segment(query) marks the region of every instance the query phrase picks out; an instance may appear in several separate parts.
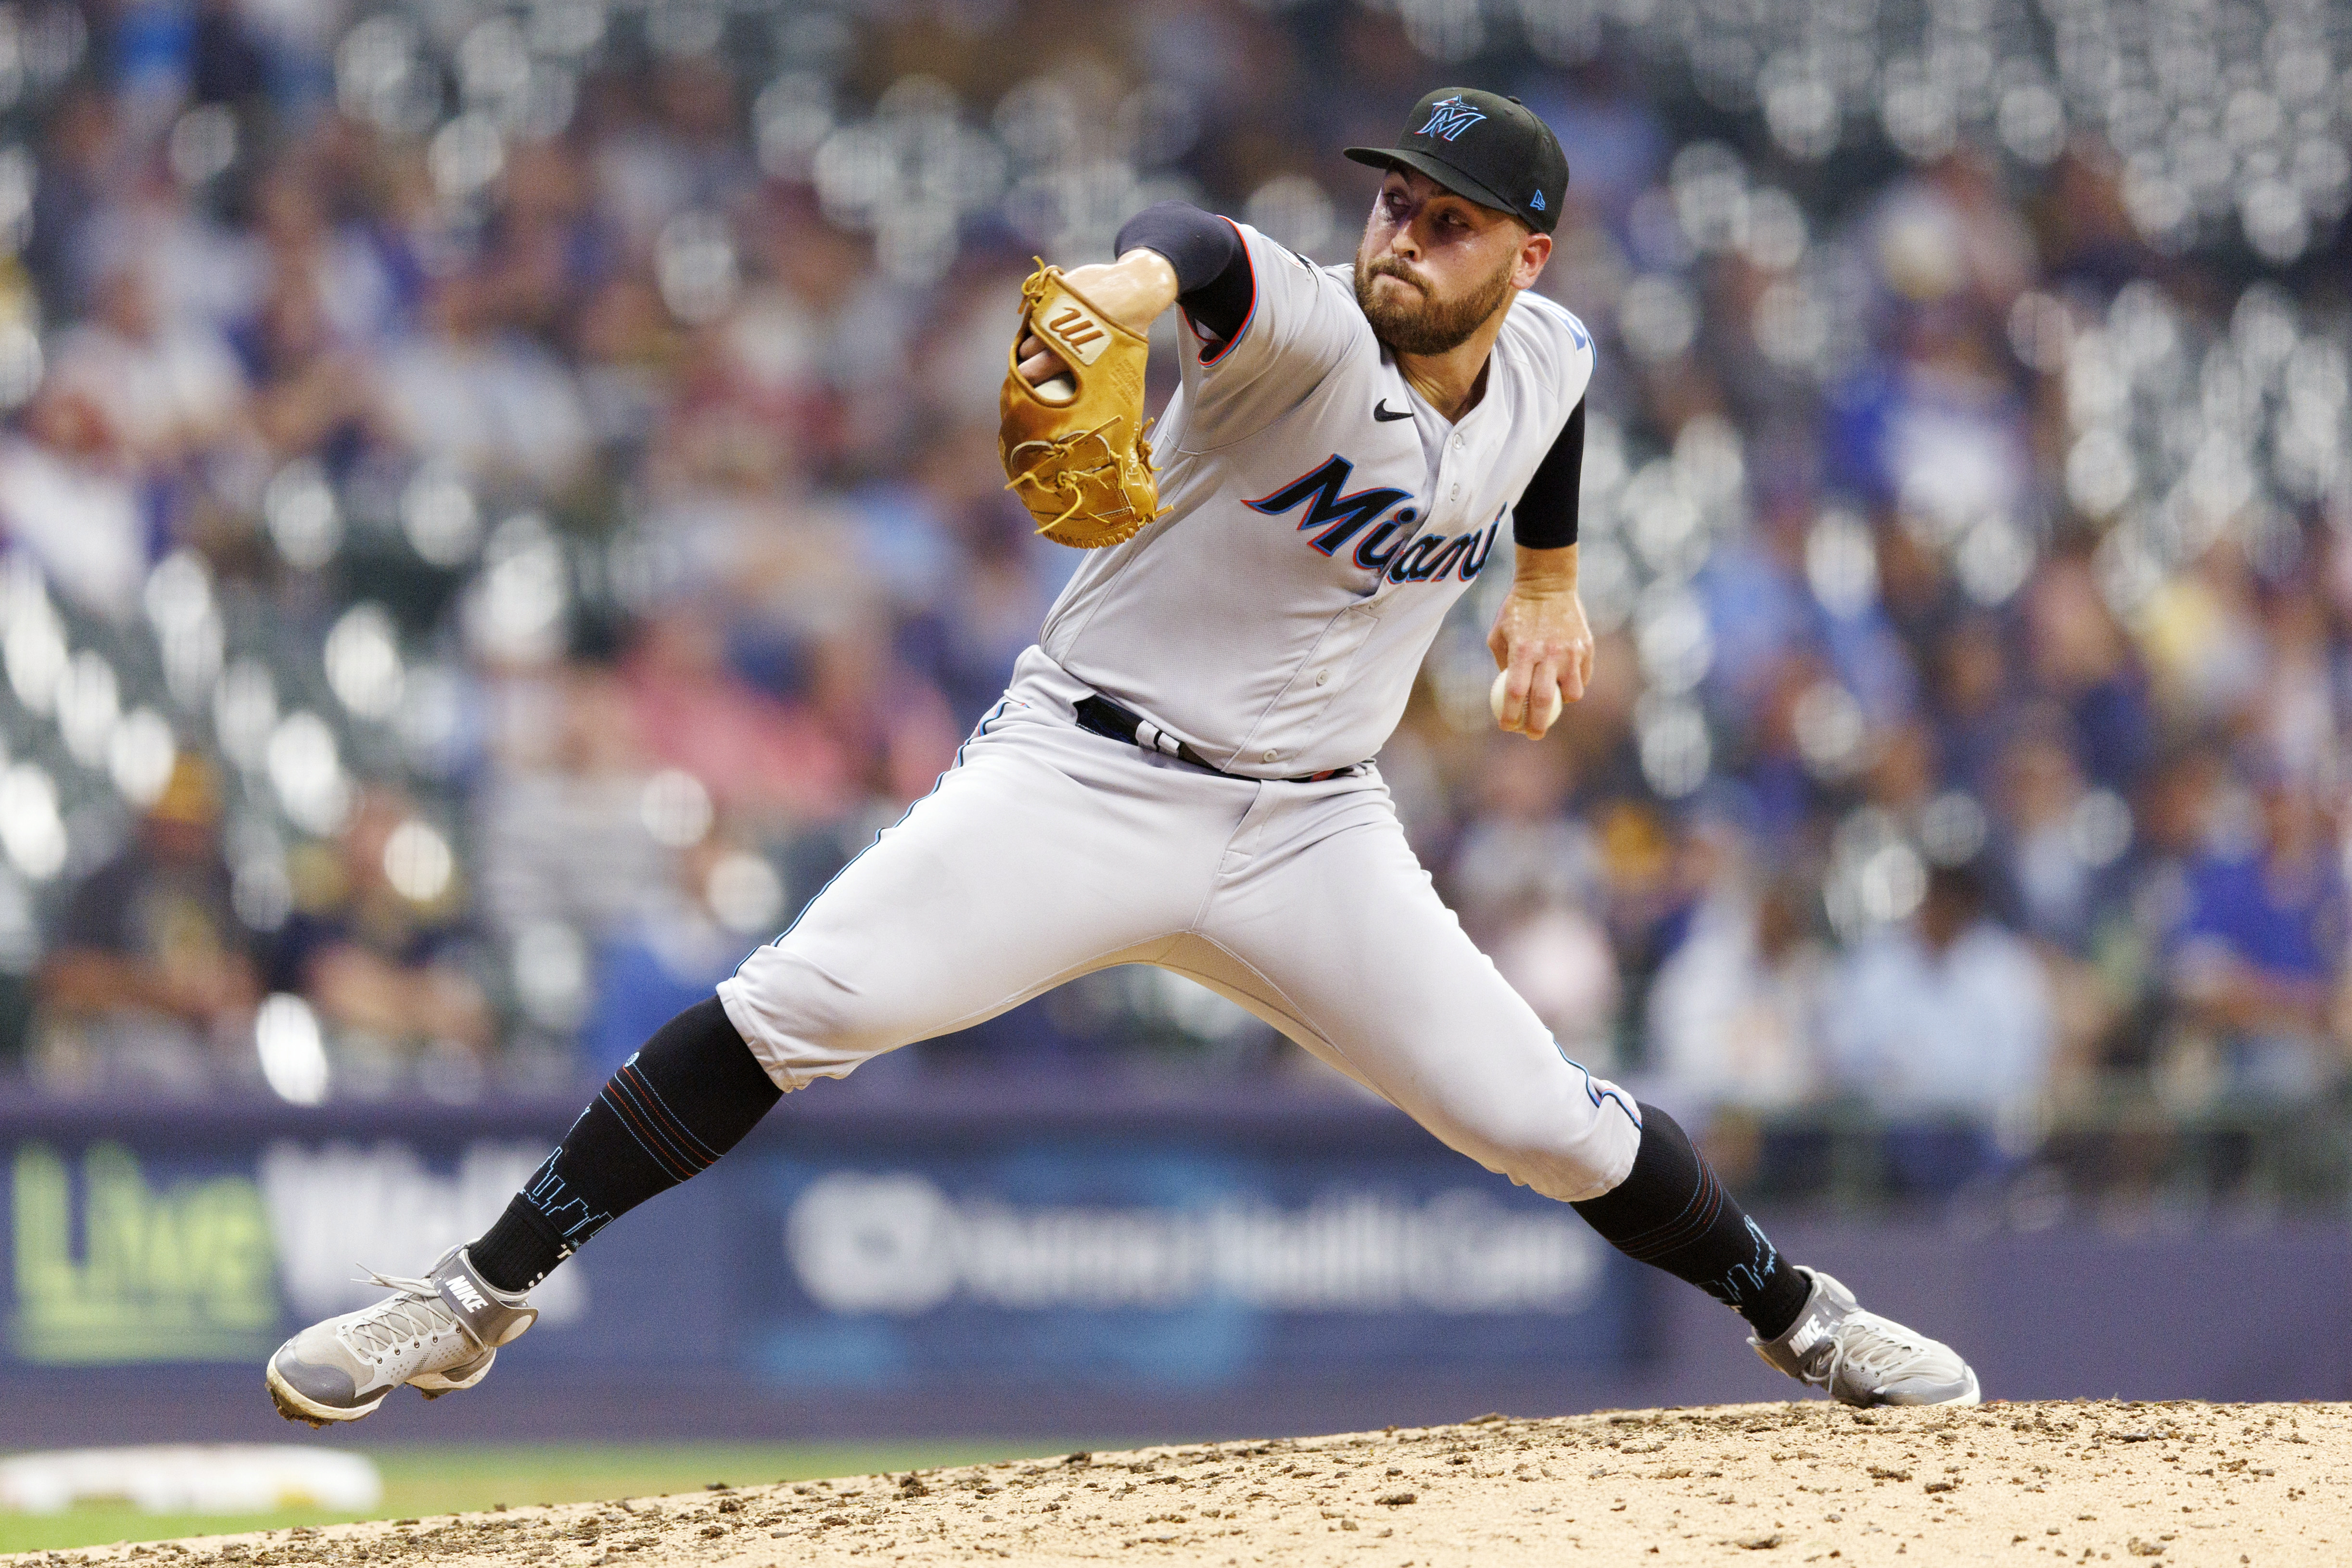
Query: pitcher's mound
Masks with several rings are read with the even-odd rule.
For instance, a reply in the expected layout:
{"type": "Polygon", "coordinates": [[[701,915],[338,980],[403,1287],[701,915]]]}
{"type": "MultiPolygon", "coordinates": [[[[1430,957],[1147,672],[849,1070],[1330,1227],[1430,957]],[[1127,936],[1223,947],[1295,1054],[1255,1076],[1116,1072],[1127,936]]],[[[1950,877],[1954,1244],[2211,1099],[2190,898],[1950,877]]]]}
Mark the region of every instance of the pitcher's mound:
{"type": "Polygon", "coordinates": [[[702,1568],[703,1563],[875,1565],[1004,1560],[1043,1564],[1136,1561],[1312,1568],[1504,1568],[1508,1565],[1769,1563],[2048,1564],[2147,1559],[2206,1568],[2352,1563],[2352,1405],[2080,1402],[1862,1413],[1821,1403],[1617,1413],[1535,1421],[1493,1416],[1462,1426],[1299,1439],[1200,1445],[477,1515],[46,1556],[47,1565],[161,1557],[172,1568],[449,1564],[453,1568],[702,1568]]]}

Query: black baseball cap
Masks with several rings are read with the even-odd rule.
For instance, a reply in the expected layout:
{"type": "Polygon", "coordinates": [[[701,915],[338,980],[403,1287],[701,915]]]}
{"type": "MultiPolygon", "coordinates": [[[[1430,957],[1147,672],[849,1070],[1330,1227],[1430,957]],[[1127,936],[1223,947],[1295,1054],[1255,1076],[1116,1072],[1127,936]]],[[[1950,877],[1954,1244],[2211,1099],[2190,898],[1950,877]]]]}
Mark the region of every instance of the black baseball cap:
{"type": "Polygon", "coordinates": [[[1516,99],[1469,88],[1447,87],[1428,93],[1416,103],[1394,148],[1349,147],[1345,156],[1362,164],[1412,169],[1472,201],[1512,214],[1538,233],[1554,232],[1570,176],[1564,153],[1549,126],[1516,99]]]}

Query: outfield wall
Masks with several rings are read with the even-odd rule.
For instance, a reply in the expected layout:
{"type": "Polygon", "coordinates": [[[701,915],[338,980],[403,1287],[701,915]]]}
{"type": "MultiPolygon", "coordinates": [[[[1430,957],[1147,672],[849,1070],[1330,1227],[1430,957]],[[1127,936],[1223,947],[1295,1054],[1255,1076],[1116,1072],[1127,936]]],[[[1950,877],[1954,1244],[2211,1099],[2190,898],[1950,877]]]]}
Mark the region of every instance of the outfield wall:
{"type": "MultiPolygon", "coordinates": [[[[1625,1263],[1572,1215],[1455,1157],[1385,1106],[1279,1089],[1202,1095],[828,1084],[791,1102],[715,1170],[615,1225],[540,1292],[544,1317],[479,1391],[427,1406],[404,1395],[367,1425],[371,1438],[1031,1436],[1057,1441],[1268,1432],[1782,1395],[1787,1386],[1747,1352],[1737,1320],[1694,1290],[1625,1263]]],[[[259,1363],[293,1327],[373,1298],[358,1266],[412,1273],[498,1213],[576,1105],[482,1108],[0,1108],[0,1448],[151,1437],[283,1436],[259,1388],[259,1363]]],[[[1785,1251],[1836,1270],[1871,1303],[1963,1345],[1993,1396],[2352,1397],[2352,1226],[2242,1217],[2160,1229],[2061,1219],[2024,1231],[1983,1220],[1843,1221],[1767,1215],[1785,1251]]]]}

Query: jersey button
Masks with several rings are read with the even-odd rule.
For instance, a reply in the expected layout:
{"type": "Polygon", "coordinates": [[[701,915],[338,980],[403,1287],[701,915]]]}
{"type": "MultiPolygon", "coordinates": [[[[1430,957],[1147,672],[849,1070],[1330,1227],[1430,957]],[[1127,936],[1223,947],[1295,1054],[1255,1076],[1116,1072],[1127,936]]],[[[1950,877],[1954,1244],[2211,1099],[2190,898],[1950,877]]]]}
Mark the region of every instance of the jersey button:
{"type": "Polygon", "coordinates": [[[1274,763],[1276,759],[1278,754],[1276,750],[1267,750],[1262,753],[1262,761],[1268,763],[1274,763]]]}
{"type": "Polygon", "coordinates": [[[1320,687],[1328,684],[1331,673],[1327,669],[1318,672],[1316,678],[1316,686],[1320,687]]]}

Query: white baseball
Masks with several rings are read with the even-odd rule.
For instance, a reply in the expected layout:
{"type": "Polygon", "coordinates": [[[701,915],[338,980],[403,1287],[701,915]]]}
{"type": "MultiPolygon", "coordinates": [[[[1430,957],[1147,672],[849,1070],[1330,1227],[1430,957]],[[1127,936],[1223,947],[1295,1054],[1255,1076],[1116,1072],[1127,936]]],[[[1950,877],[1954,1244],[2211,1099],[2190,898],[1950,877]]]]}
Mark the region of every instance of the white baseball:
{"type": "MultiPolygon", "coordinates": [[[[1527,727],[1547,730],[1558,721],[1563,710],[1564,702],[1556,680],[1547,688],[1549,700],[1544,705],[1540,726],[1531,724],[1527,727]]],[[[1499,670],[1490,689],[1490,707],[1496,722],[1502,721],[1506,705],[1508,670],[1499,670]]],[[[1538,700],[1537,694],[1531,689],[1529,696],[1530,718],[1538,700]]]]}
{"type": "Polygon", "coordinates": [[[1037,384],[1037,392],[1042,401],[1051,404],[1066,403],[1075,397],[1076,391],[1075,381],[1068,374],[1063,373],[1037,384]]]}

